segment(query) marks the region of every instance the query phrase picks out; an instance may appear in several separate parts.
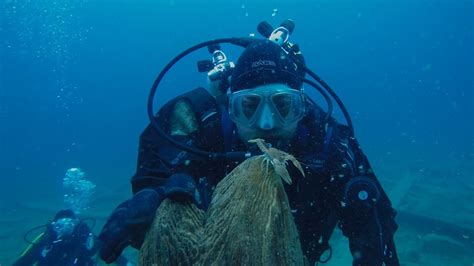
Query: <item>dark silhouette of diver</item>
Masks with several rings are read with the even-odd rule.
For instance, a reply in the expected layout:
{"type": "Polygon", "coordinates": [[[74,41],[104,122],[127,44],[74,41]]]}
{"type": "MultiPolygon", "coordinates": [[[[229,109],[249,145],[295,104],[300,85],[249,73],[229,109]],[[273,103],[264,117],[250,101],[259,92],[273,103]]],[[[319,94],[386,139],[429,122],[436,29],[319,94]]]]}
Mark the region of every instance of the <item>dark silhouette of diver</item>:
{"type": "Polygon", "coordinates": [[[150,107],[154,99],[149,100],[150,124],[140,137],[137,170],[131,181],[133,197],[118,206],[110,216],[99,237],[104,243],[100,251],[101,258],[108,263],[115,261],[127,245],[139,248],[161,202],[166,198],[177,200],[193,200],[202,210],[207,208],[214,188],[218,182],[249,154],[259,154],[247,141],[259,137],[274,147],[294,155],[303,164],[306,177],[301,177],[295,169],[288,169],[295,182],[285,187],[299,233],[304,254],[311,263],[328,260],[332,251],[328,240],[337,225],[349,240],[354,265],[399,265],[393,237],[397,227],[394,218],[396,214],[353,133],[352,125],[340,100],[330,93],[336,100],[345,114],[348,126],[337,122],[331,115],[331,111],[324,111],[303,90],[303,82],[315,87],[314,83],[305,79],[305,74],[309,74],[328,91],[328,86],[306,67],[301,52],[288,42],[284,31],[290,32],[291,20],[274,30],[260,27],[259,31],[268,39],[230,38],[207,42],[189,49],[175,58],[160,75],[154,85],[155,91],[164,74],[173,64],[193,49],[213,45],[220,41],[239,45],[245,47],[235,66],[226,61],[219,46],[209,50],[217,57],[208,74],[212,82],[213,75],[218,76],[207,89],[199,88],[179,96],[165,104],[156,115],[150,107]],[[216,84],[222,93],[214,93],[216,84]]]}
{"type": "MultiPolygon", "coordinates": [[[[88,266],[97,265],[96,254],[99,248],[100,244],[85,221],[85,219],[79,219],[72,210],[67,209],[57,212],[52,222],[46,225],[46,230],[38,235],[30,244],[20,256],[13,264],[15,266],[37,265],[39,266],[46,265],[50,266],[57,265],[66,266],[73,265],[88,266]]],[[[116,261],[116,265],[130,265],[125,257],[121,256],[116,261]]]]}

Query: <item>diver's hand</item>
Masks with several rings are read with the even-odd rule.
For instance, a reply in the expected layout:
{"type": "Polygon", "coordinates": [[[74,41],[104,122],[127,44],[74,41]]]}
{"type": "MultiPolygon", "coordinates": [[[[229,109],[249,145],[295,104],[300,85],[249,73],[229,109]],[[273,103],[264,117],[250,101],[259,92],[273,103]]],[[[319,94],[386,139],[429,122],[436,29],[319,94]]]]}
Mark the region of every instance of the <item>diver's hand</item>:
{"type": "Polygon", "coordinates": [[[111,263],[115,261],[126,247],[130,245],[136,247],[140,247],[144,237],[146,230],[154,219],[155,212],[163,198],[163,194],[151,189],[144,189],[133,196],[133,198],[124,202],[117,207],[107,221],[100,234],[99,238],[102,243],[99,253],[100,257],[107,263],[111,263]]]}
{"type": "Polygon", "coordinates": [[[154,218],[156,210],[164,198],[169,198],[176,201],[183,202],[195,202],[196,186],[195,182],[191,176],[182,173],[178,173],[169,177],[165,185],[156,190],[150,189],[144,189],[135,194],[132,199],[125,201],[117,207],[109,218],[102,230],[99,236],[99,240],[103,243],[99,253],[100,257],[107,263],[114,262],[120,255],[125,248],[130,245],[138,249],[141,247],[147,230],[154,218]]]}
{"type": "Polygon", "coordinates": [[[165,198],[169,198],[175,201],[182,202],[192,202],[196,203],[195,197],[196,193],[196,184],[193,178],[186,174],[181,173],[177,173],[170,176],[165,185],[162,187],[164,196],[165,198]]]}

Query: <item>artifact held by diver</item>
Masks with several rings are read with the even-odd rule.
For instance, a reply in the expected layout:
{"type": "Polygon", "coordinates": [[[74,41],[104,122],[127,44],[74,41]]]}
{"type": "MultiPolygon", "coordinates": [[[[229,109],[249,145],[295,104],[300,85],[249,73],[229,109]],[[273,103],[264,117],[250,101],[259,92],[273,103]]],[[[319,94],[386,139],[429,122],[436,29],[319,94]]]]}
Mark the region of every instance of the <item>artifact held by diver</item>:
{"type": "Polygon", "coordinates": [[[305,265],[305,260],[302,251],[298,233],[291,211],[283,182],[291,184],[291,177],[286,169],[287,161],[291,161],[300,172],[304,175],[301,165],[293,156],[277,149],[269,147],[262,139],[255,139],[248,142],[255,143],[262,150],[263,154],[249,158],[239,165],[222,180],[218,184],[214,191],[211,203],[207,211],[200,210],[192,202],[178,202],[167,199],[161,205],[157,211],[155,219],[146,237],[140,253],[139,264],[144,265],[244,265],[305,265]]]}

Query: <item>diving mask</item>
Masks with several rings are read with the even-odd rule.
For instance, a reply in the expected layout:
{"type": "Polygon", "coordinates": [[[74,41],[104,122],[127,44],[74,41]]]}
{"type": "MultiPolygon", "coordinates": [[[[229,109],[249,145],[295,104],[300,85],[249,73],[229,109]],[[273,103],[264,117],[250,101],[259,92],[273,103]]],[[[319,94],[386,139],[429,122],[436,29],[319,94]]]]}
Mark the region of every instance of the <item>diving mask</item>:
{"type": "Polygon", "coordinates": [[[305,97],[303,92],[288,87],[283,85],[279,86],[275,84],[271,84],[251,89],[241,90],[231,94],[229,100],[229,110],[230,118],[236,123],[244,125],[248,127],[259,127],[263,129],[271,129],[275,126],[287,126],[299,121],[304,116],[305,110],[305,97]]]}
{"type": "Polygon", "coordinates": [[[78,223],[78,220],[73,218],[61,218],[51,223],[52,227],[52,228],[56,234],[58,239],[72,235],[78,223]]]}

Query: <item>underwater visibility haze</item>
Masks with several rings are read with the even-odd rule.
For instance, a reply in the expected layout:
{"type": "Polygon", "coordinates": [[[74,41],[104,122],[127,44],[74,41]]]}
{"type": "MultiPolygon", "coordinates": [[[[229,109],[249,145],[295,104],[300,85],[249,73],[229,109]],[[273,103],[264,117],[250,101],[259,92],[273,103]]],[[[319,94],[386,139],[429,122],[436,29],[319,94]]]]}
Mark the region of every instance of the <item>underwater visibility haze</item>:
{"type": "MultiPolygon", "coordinates": [[[[296,26],[290,40],[300,46],[308,67],[324,79],[339,96],[350,113],[357,137],[373,168],[398,213],[395,240],[402,265],[474,265],[474,117],[474,4],[472,0],[360,1],[351,0],[211,1],[127,1],[57,0],[53,1],[1,0],[0,8],[0,210],[3,214],[0,220],[0,265],[10,265],[24,248],[23,234],[35,226],[46,223],[60,209],[74,204],[83,215],[98,220],[94,232],[98,232],[113,208],[131,196],[130,179],[136,168],[139,135],[148,123],[146,104],[149,91],[158,73],[174,56],[195,44],[215,38],[260,36],[255,28],[262,20],[276,26],[286,19],[292,19],[296,26]],[[83,196],[78,203],[74,197],[79,192],[83,196]]],[[[196,61],[211,58],[205,48],[179,62],[160,84],[155,100],[156,109],[171,98],[200,86],[206,86],[206,75],[197,71],[196,61]]],[[[333,257],[326,265],[350,265],[351,259],[345,238],[338,230],[332,238],[333,257]]],[[[221,46],[231,60],[236,61],[242,49],[228,45],[221,46]]],[[[314,93],[315,100],[325,107],[323,99],[314,93]]],[[[336,117],[344,123],[342,113],[336,108],[336,117]]],[[[133,259],[136,255],[131,249],[125,255],[133,259]]]]}

